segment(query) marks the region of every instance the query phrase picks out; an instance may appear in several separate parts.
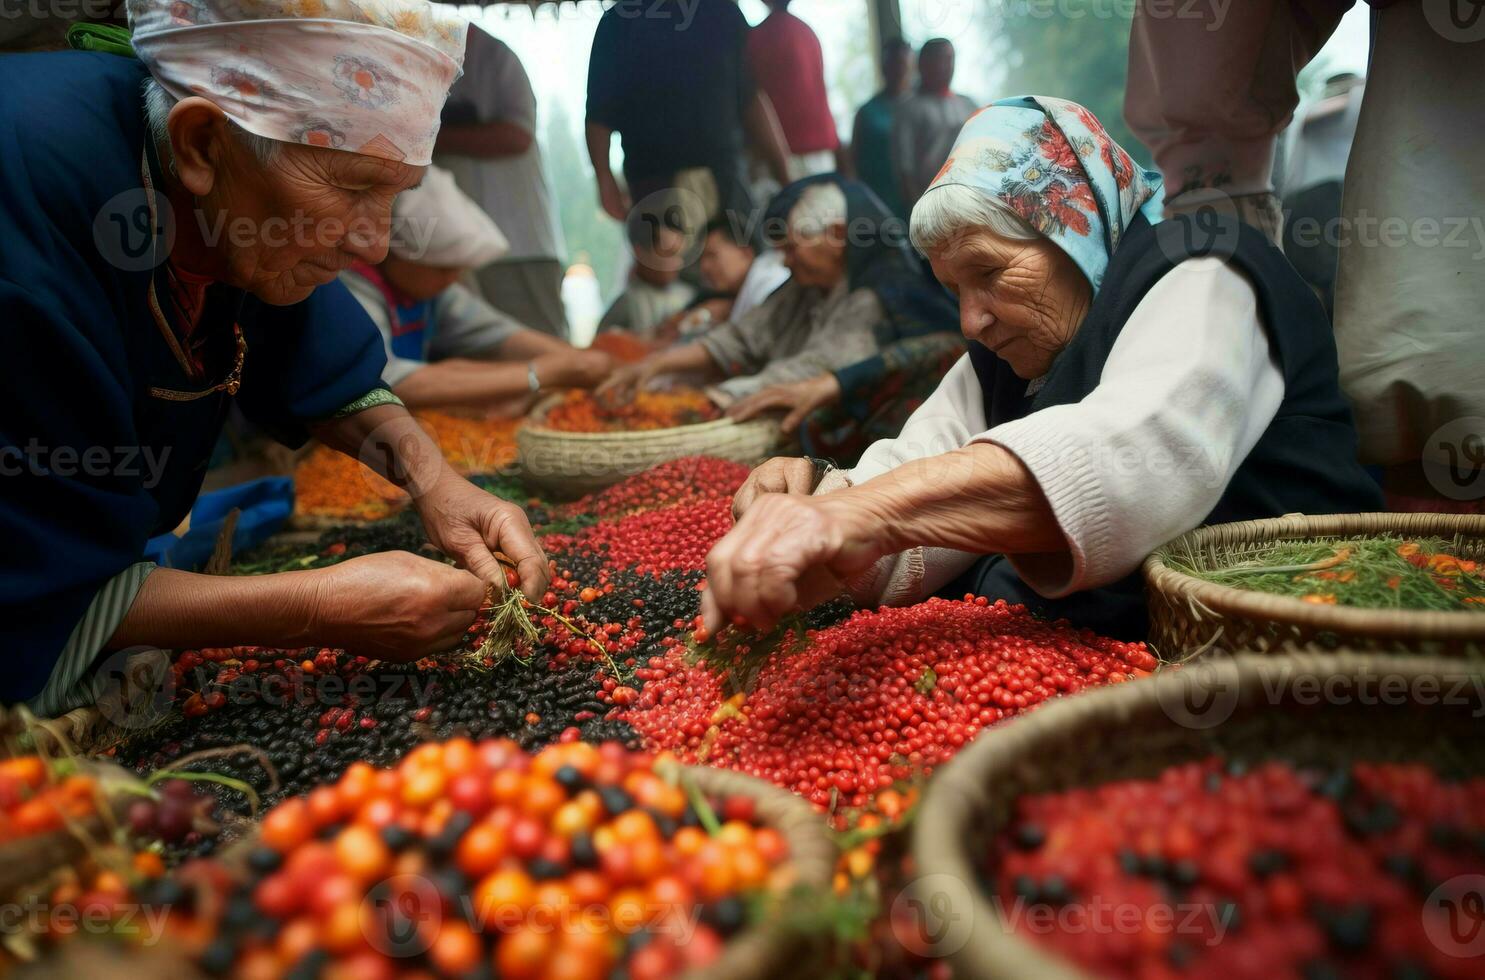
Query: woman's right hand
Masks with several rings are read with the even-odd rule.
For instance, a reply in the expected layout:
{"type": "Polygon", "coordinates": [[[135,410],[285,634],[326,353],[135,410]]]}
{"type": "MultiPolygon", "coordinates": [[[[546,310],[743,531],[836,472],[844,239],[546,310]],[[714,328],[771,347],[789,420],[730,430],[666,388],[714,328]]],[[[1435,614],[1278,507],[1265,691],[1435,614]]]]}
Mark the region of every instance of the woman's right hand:
{"type": "Polygon", "coordinates": [[[481,606],[487,589],[483,581],[470,572],[406,552],[385,552],[354,558],[308,574],[316,576],[310,599],[309,641],[318,645],[344,648],[352,653],[392,662],[408,662],[456,647],[481,606]]]}
{"type": "Polygon", "coordinates": [[[810,459],[793,457],[776,457],[766,461],[754,469],[734,497],[732,511],[735,520],[740,518],[763,494],[792,494],[811,495],[818,481],[818,475],[814,463],[810,459]]]}

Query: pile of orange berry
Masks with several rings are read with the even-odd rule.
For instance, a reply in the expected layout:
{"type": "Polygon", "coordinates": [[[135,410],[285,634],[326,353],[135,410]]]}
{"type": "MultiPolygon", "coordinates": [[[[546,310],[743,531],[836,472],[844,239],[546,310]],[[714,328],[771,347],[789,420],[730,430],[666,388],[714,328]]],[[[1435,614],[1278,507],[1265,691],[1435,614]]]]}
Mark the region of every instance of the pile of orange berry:
{"type": "MultiPolygon", "coordinates": [[[[406,502],[406,495],[360,460],[324,446],[317,446],[295,468],[296,511],[298,515],[360,521],[378,520],[391,515],[406,502]]],[[[429,411],[418,413],[418,419],[452,467],[460,473],[493,472],[510,465],[515,457],[514,433],[518,423],[511,420],[486,420],[429,411]]]]}
{"type": "Polygon", "coordinates": [[[62,829],[68,821],[81,819],[95,812],[97,804],[97,786],[91,778],[81,775],[70,775],[55,781],[51,776],[46,762],[35,754],[0,760],[0,841],[8,841],[62,829]]]}
{"type": "Polygon", "coordinates": [[[250,872],[213,904],[220,911],[195,953],[206,971],[253,978],[308,974],[374,980],[401,975],[497,976],[507,980],[599,980],[612,976],[656,980],[715,962],[727,938],[747,924],[754,896],[791,884],[786,842],[777,831],[757,824],[751,798],[710,799],[656,769],[656,757],[630,752],[616,743],[564,742],[530,756],[508,739],[457,739],[421,745],[390,770],[355,762],[336,783],[286,801],[265,815],[258,844],[245,858],[250,872]]]}
{"type": "Polygon", "coordinates": [[[626,404],[608,404],[586,391],[571,392],[549,410],[541,422],[542,427],[559,431],[586,433],[659,430],[715,420],[721,416],[720,410],[705,394],[694,389],[679,388],[661,392],[641,392],[626,404]]]}

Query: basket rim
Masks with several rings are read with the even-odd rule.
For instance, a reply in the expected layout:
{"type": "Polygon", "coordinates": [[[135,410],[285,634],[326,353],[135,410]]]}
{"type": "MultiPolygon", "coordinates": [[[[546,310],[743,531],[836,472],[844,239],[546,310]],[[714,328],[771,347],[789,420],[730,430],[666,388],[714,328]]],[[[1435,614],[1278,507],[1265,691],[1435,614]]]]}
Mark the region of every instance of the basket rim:
{"type": "Polygon", "coordinates": [[[1152,552],[1143,563],[1143,575],[1151,591],[1178,605],[1200,604],[1220,614],[1301,624],[1312,629],[1348,634],[1366,634],[1389,639],[1432,640],[1464,640],[1485,638],[1485,613],[1465,611],[1385,610],[1311,604],[1298,599],[1213,583],[1178,570],[1165,561],[1178,548],[1198,549],[1219,542],[1263,543],[1306,538],[1392,532],[1410,536],[1461,534],[1485,538],[1485,515],[1367,513],[1289,516],[1206,526],[1184,533],[1152,552]]]}
{"type": "MultiPolygon", "coordinates": [[[[1188,676],[1223,677],[1240,691],[1261,691],[1294,675],[1400,675],[1408,678],[1465,671],[1485,676],[1485,669],[1449,658],[1367,653],[1344,650],[1331,653],[1301,653],[1282,655],[1248,653],[1204,661],[1127,684],[1105,687],[1054,701],[999,728],[999,737],[981,735],[931,778],[918,818],[911,829],[911,850],[923,879],[949,876],[964,884],[979,881],[963,838],[971,822],[985,827],[990,822],[988,786],[994,778],[1040,754],[1049,744],[1114,721],[1124,725],[1142,709],[1165,704],[1173,692],[1202,684],[1188,676]]],[[[994,977],[1040,976],[1068,980],[1088,980],[1092,975],[1055,951],[1017,934],[977,883],[965,888],[969,901],[969,919],[975,931],[951,957],[966,956],[980,965],[992,949],[997,967],[994,977]]],[[[1430,706],[1411,701],[1404,705],[1379,705],[1384,711],[1430,710],[1430,706]]],[[[1089,786],[1095,777],[1084,774],[1073,785],[1089,786]]],[[[1207,689],[1221,690],[1207,681],[1207,689]]]]}
{"type": "MultiPolygon", "coordinates": [[[[751,797],[761,812],[771,813],[766,825],[779,832],[789,844],[789,862],[794,866],[799,884],[820,893],[828,890],[834,873],[837,850],[823,817],[803,799],[773,783],[729,769],[674,763],[672,768],[702,793],[751,797]]],[[[789,967],[808,938],[790,930],[787,921],[766,921],[752,924],[725,943],[720,958],[709,966],[684,972],[682,980],[738,980],[770,973],[789,975],[789,967]]]]}
{"type": "Polygon", "coordinates": [[[767,426],[771,423],[766,419],[753,419],[741,422],[724,417],[703,422],[660,429],[607,432],[570,432],[550,428],[528,421],[518,429],[516,434],[518,441],[524,435],[528,437],[577,443],[620,442],[639,442],[664,438],[705,433],[724,428],[739,428],[767,426]]]}

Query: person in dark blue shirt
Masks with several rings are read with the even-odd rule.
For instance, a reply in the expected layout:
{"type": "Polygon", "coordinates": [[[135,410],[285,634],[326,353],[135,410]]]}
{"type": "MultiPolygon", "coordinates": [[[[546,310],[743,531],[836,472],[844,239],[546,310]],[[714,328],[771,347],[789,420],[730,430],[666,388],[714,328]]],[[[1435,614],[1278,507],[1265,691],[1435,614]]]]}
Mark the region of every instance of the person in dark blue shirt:
{"type": "Polygon", "coordinates": [[[744,222],[754,204],[742,161],[746,135],[761,154],[779,185],[789,182],[785,143],[771,106],[755,85],[746,61],[747,22],[732,0],[621,0],[605,12],[594,35],[587,86],[586,137],[603,209],[616,220],[626,220],[632,203],[648,204],[675,186],[677,174],[692,170],[708,170],[716,186],[719,210],[733,212],[744,222]],[[627,191],[619,186],[609,167],[609,146],[614,132],[621,135],[627,191]]]}
{"type": "MultiPolygon", "coordinates": [[[[455,645],[491,584],[506,585],[496,550],[516,561],[523,590],[539,596],[549,573],[522,511],[476,488],[450,470],[433,443],[380,380],[385,358],[378,332],[335,275],[356,260],[378,262],[386,255],[391,199],[420,180],[432,133],[365,115],[378,134],[351,152],[316,129],[295,137],[265,136],[239,124],[232,99],[206,86],[178,98],[154,77],[155,64],[116,54],[77,51],[0,57],[0,329],[7,355],[0,367],[0,614],[6,623],[0,702],[28,700],[40,712],[60,712],[78,704],[102,653],[136,646],[325,645],[403,661],[455,645]],[[191,509],[228,408],[233,400],[250,419],[291,446],[314,436],[340,451],[355,454],[409,491],[432,541],[467,570],[403,553],[368,556],[321,570],[252,577],[194,575],[142,562],[145,540],[176,527],[191,509]]],[[[246,73],[221,79],[241,99],[254,97],[246,73]]],[[[347,80],[372,92],[380,81],[368,70],[347,80]]],[[[458,60],[441,53],[436,66],[452,77],[458,60]]],[[[268,83],[261,83],[259,108],[273,99],[268,83]]],[[[440,102],[447,80],[428,89],[440,102]]]]}

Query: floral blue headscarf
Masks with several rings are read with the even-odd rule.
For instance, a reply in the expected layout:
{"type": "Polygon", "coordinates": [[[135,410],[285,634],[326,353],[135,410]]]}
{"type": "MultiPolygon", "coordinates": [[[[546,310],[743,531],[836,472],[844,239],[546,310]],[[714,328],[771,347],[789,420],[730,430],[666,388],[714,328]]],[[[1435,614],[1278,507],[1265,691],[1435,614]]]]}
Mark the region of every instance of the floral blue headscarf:
{"type": "Polygon", "coordinates": [[[1129,224],[1141,213],[1153,224],[1162,220],[1162,179],[1157,173],[1139,168],[1128,153],[1112,140],[1090,111],[1074,102],[1049,97],[1025,96],[994,102],[966,121],[943,167],[930,186],[963,185],[1000,200],[1066,252],[1087,277],[1096,294],[1111,257],[1129,224]]]}

